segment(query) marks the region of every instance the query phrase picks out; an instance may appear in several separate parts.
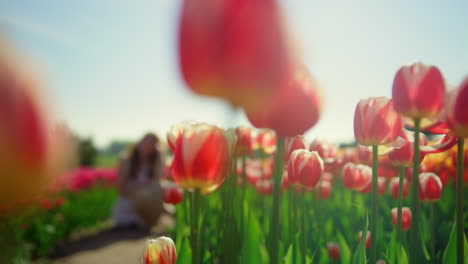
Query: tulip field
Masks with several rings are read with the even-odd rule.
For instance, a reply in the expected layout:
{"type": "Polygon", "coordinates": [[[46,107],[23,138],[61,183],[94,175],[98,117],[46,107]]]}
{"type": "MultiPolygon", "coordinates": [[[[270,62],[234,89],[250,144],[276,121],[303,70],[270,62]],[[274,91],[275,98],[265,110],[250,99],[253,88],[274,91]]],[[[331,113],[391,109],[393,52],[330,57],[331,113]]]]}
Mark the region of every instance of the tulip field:
{"type": "MultiPolygon", "coordinates": [[[[177,76],[185,92],[221,100],[226,108],[242,115],[243,123],[236,120],[224,125],[205,123],[202,114],[197,121],[174,120],[172,114],[192,111],[190,103],[183,109],[158,108],[146,115],[118,115],[100,101],[99,108],[116,115],[121,126],[112,132],[132,134],[132,121],[141,119],[147,124],[170,120],[161,139],[151,132],[121,157],[114,153],[110,160],[122,160],[110,168],[75,165],[76,139],[68,126],[59,122],[43,94],[40,81],[11,45],[0,35],[0,264],[19,264],[50,257],[59,246],[67,245],[71,237],[85,230],[111,229],[112,224],[120,228],[150,231],[159,224],[143,220],[143,210],[170,218],[174,225],[167,229],[151,233],[158,236],[141,244],[141,258],[134,263],[153,264],[191,263],[196,264],[268,263],[303,264],[371,264],[468,263],[468,194],[468,76],[454,86],[447,83],[442,67],[422,62],[402,63],[392,73],[385,96],[356,98],[351,129],[339,123],[340,133],[352,135],[347,143],[327,139],[327,134],[311,133],[324,116],[324,87],[319,84],[307,58],[291,29],[280,0],[221,0],[217,1],[181,0],[174,32],[177,76]],[[131,218],[128,225],[120,225],[112,214],[117,198],[126,203],[122,214],[131,218]],[[138,201],[148,206],[138,211],[138,201]]],[[[128,112],[143,108],[123,104],[118,106],[128,112]]],[[[124,88],[106,96],[122,99],[124,88]]],[[[135,91],[136,103],[148,96],[135,91]]],[[[332,78],[346,79],[336,72],[332,78]]],[[[167,95],[163,91],[152,96],[167,95]]],[[[132,80],[132,87],[141,84],[132,80]]],[[[129,79],[144,79],[138,75],[129,79]]],[[[116,255],[126,251],[120,248],[116,255]]]]}

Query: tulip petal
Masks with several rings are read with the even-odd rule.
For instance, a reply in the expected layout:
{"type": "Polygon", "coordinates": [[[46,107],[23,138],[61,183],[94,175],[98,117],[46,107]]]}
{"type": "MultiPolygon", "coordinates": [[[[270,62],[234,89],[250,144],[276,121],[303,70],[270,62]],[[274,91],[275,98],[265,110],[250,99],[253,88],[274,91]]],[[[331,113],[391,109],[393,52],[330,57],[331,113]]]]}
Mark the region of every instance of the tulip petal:
{"type": "Polygon", "coordinates": [[[439,141],[432,145],[422,146],[420,146],[420,149],[421,153],[426,154],[431,154],[438,153],[446,151],[454,146],[457,142],[457,136],[453,134],[450,133],[443,136],[439,141]]]}

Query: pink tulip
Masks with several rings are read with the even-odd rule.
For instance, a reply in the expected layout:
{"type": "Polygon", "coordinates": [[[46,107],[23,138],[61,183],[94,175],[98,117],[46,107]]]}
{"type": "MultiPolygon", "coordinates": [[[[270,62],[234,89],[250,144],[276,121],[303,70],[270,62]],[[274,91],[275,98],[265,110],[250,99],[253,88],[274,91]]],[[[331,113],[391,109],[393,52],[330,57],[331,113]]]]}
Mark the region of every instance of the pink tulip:
{"type": "Polygon", "coordinates": [[[436,116],[442,108],[443,104],[445,89],[445,83],[441,73],[437,67],[425,65],[421,63],[414,63],[414,64],[402,66],[397,72],[394,79],[392,92],[392,96],[394,103],[395,110],[402,115],[413,118],[426,118],[436,116]]]}

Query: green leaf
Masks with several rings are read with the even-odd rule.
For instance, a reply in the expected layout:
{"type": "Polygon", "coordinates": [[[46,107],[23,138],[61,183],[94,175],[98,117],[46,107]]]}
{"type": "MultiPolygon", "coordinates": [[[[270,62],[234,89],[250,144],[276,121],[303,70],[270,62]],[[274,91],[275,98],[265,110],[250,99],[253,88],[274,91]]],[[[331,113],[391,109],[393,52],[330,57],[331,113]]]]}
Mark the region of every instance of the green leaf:
{"type": "Polygon", "coordinates": [[[300,263],[301,257],[301,252],[300,248],[301,238],[300,233],[298,233],[295,235],[294,242],[296,244],[291,244],[288,248],[285,259],[285,264],[292,264],[296,264],[300,263]],[[295,250],[296,254],[296,262],[294,263],[293,258],[293,250],[295,250]]]}
{"type": "MultiPolygon", "coordinates": [[[[457,253],[457,247],[456,243],[457,237],[456,227],[456,223],[454,223],[450,236],[448,244],[444,252],[443,257],[443,263],[445,264],[456,263],[457,253]]],[[[467,263],[468,259],[468,244],[465,234],[464,236],[464,255],[465,259],[464,263],[467,263]]]]}
{"type": "Polygon", "coordinates": [[[399,254],[398,250],[399,246],[398,246],[396,230],[393,230],[391,237],[391,239],[388,245],[386,253],[386,257],[389,263],[399,263],[396,261],[399,254]]]}
{"type": "Polygon", "coordinates": [[[340,254],[341,264],[347,264],[351,263],[351,253],[350,249],[341,233],[338,233],[338,242],[340,249],[340,254]]]}
{"type": "Polygon", "coordinates": [[[401,254],[399,258],[400,258],[400,262],[398,263],[403,264],[408,264],[408,258],[405,250],[402,244],[401,246],[401,254]]]}
{"type": "Polygon", "coordinates": [[[178,248],[177,253],[177,258],[178,256],[177,263],[191,263],[191,258],[192,254],[190,246],[188,237],[184,237],[180,248],[178,248]]]}
{"type": "Polygon", "coordinates": [[[244,247],[244,253],[242,256],[243,260],[242,263],[269,263],[264,259],[265,255],[262,253],[264,246],[262,242],[264,237],[261,231],[261,228],[256,215],[254,211],[250,210],[249,215],[249,220],[247,223],[246,232],[244,235],[244,239],[243,243],[244,247]]]}
{"type": "Polygon", "coordinates": [[[366,257],[366,251],[365,246],[366,242],[366,238],[368,230],[368,215],[366,210],[365,217],[365,224],[362,233],[362,237],[360,242],[354,254],[353,263],[356,264],[366,263],[367,262],[366,257]]]}

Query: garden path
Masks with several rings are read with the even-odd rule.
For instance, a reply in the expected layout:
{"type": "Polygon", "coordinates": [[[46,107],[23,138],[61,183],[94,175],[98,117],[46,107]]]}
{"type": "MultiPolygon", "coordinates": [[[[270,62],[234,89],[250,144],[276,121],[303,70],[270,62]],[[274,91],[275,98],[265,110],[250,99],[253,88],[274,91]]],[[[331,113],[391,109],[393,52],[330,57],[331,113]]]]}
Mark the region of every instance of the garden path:
{"type": "Polygon", "coordinates": [[[155,238],[165,233],[168,228],[174,225],[174,221],[173,217],[167,215],[163,215],[160,220],[159,224],[152,229],[151,232],[147,232],[136,230],[126,230],[120,231],[110,230],[101,232],[97,234],[72,243],[68,245],[59,252],[62,256],[57,256],[52,263],[57,264],[100,264],[104,263],[121,264],[139,264],[140,260],[145,244],[146,239],[155,238]]]}

